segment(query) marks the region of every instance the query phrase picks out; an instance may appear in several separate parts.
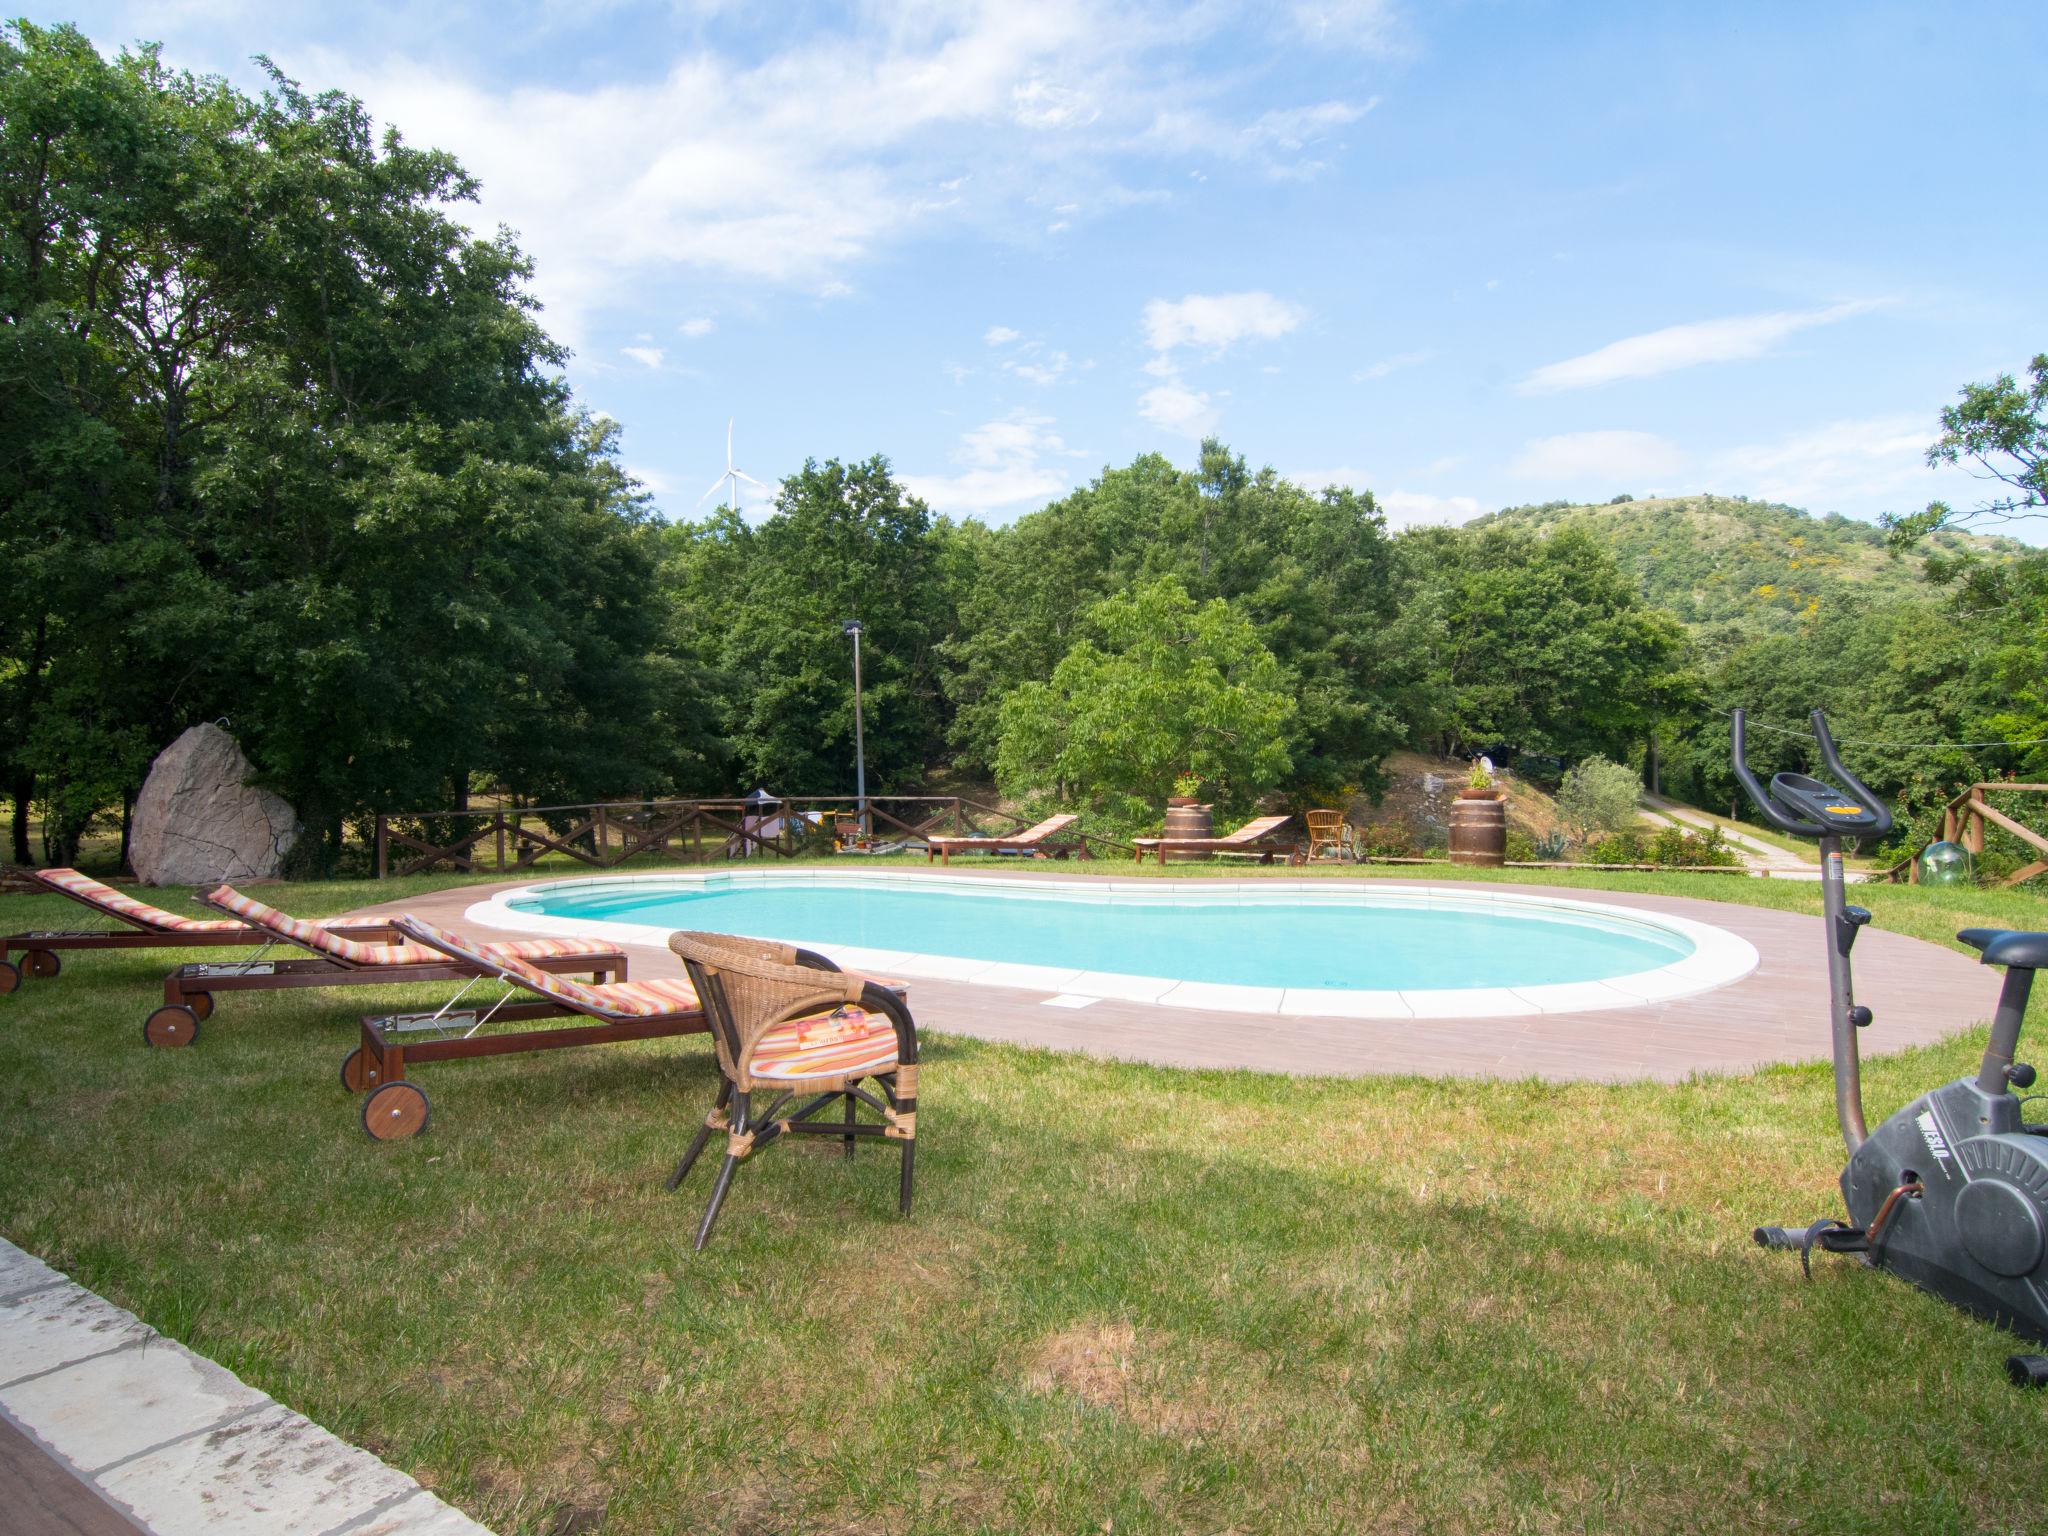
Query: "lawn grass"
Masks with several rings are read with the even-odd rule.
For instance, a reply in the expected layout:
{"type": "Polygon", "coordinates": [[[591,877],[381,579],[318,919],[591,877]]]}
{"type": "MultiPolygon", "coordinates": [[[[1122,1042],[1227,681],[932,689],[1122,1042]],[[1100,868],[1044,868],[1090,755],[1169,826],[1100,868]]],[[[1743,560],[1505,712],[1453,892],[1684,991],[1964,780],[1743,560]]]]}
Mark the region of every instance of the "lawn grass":
{"type": "MultiPolygon", "coordinates": [[[[706,1173],[672,1196],[661,1181],[716,1085],[701,1038],[423,1068],[439,1109],[428,1136],[388,1147],[364,1141],[336,1072],[364,1008],[444,996],[447,988],[226,996],[194,1049],[152,1053],[139,1040],[169,954],[73,955],[62,977],[0,1000],[0,1231],[507,1532],[1004,1532],[2036,1530],[2048,1397],[2014,1394],[2000,1370],[2012,1340],[1896,1282],[1830,1261],[1806,1284],[1794,1259],[1753,1249],[1749,1227],[1830,1212],[1840,1151],[1825,1068],[1807,1065],[1663,1086],[1312,1079],[1154,1069],[932,1035],[922,1082],[917,1214],[895,1218],[893,1155],[784,1144],[743,1169],[711,1250],[688,1251],[706,1173]]],[[[2042,927],[2039,899],[2017,893],[1862,887],[1879,925],[1940,940],[1968,922],[2042,927]]],[[[1544,883],[1819,909],[1816,886],[1718,877],[1562,873],[1544,883]]],[[[1874,1115],[1974,1065],[1979,1034],[1870,1061],[1865,1084],[1874,1115]]],[[[277,904],[315,915],[456,881],[279,887],[277,904]]],[[[1,898],[8,928],[70,923],[77,910],[54,898],[1,898]]]]}

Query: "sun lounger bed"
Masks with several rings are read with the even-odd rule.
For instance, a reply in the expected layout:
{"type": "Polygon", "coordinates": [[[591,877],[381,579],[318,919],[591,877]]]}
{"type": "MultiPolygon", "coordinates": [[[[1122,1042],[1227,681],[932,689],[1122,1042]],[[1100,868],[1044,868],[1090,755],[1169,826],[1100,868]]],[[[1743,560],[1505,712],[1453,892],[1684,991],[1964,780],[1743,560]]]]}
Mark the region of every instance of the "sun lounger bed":
{"type": "Polygon", "coordinates": [[[993,853],[1014,852],[1032,856],[1066,858],[1070,852],[1083,859],[1089,857],[1085,836],[1078,834],[1062,839],[1058,835],[1079,819],[1076,815],[1064,814],[1050,817],[1021,832],[1005,836],[931,836],[927,838],[928,864],[936,851],[942,863],[948,863],[952,852],[980,851],[993,853]]]}
{"type": "MultiPolygon", "coordinates": [[[[165,977],[164,1002],[144,1024],[144,1039],[153,1046],[182,1047],[196,1039],[199,1023],[211,1015],[215,992],[472,980],[480,974],[477,965],[455,961],[443,952],[414,943],[373,943],[346,938],[315,923],[291,917],[224,885],[198,898],[202,903],[259,930],[271,944],[287,944],[312,951],[313,959],[265,960],[260,953],[250,959],[180,966],[165,977]]],[[[533,939],[496,945],[492,948],[548,971],[586,974],[598,979],[624,979],[626,958],[615,948],[583,940],[533,939]]]]}
{"type": "Polygon", "coordinates": [[[352,1091],[369,1093],[360,1110],[364,1132],[376,1140],[404,1140],[426,1129],[431,1110],[425,1091],[405,1078],[407,1064],[546,1050],[703,1032],[708,1027],[693,987],[682,977],[583,984],[513,953],[514,947],[471,940],[410,915],[402,915],[394,926],[411,945],[428,950],[473,981],[495,978],[512,988],[492,1002],[459,1009],[468,986],[439,1011],[363,1017],[361,1045],[342,1063],[341,1080],[352,1091]],[[552,1018],[582,1018],[584,1022],[552,1029],[487,1032],[505,1024],[552,1018]]]}
{"type": "MultiPolygon", "coordinates": [[[[276,936],[239,919],[203,919],[183,916],[152,905],[70,868],[18,870],[19,889],[59,894],[124,927],[119,928],[33,931],[0,937],[0,995],[14,991],[25,978],[49,979],[59,975],[61,951],[262,946],[276,942],[276,936]],[[19,953],[19,962],[8,961],[10,952],[19,953]]],[[[353,924],[321,923],[323,930],[358,941],[390,940],[391,928],[385,923],[353,924]]]]}
{"type": "MultiPolygon", "coordinates": [[[[711,1026],[692,981],[681,977],[586,985],[518,960],[499,947],[475,942],[406,914],[395,921],[404,937],[507,983],[513,989],[492,1005],[458,1013],[452,1005],[432,1015],[366,1016],[361,1044],[342,1065],[342,1082],[353,1091],[369,1091],[361,1110],[362,1128],[375,1140],[403,1140],[424,1131],[432,1112],[425,1091],[404,1077],[408,1063],[571,1047],[704,1032],[711,1026]],[[481,1032],[507,1022],[580,1016],[589,1022],[554,1029],[488,1034],[481,1032]],[[408,1038],[424,1031],[433,1038],[408,1038]]],[[[762,940],[724,939],[737,952],[837,975],[838,966],[813,952],[762,940]]],[[[887,992],[899,1010],[907,988],[898,981],[863,978],[887,992]]],[[[702,1130],[691,1156],[669,1183],[673,1189],[711,1132],[702,1130]]],[[[732,1092],[729,1080],[718,1098],[721,1112],[732,1092]]],[[[835,1129],[845,1139],[871,1131],[835,1129]]],[[[795,1073],[794,1061],[782,1064],[786,1073],[795,1073]]]]}
{"type": "Polygon", "coordinates": [[[1255,818],[1227,836],[1207,838],[1138,838],[1133,840],[1135,859],[1142,864],[1148,853],[1156,854],[1163,865],[1167,852],[1258,857],[1261,863],[1271,863],[1277,855],[1286,855],[1290,862],[1299,862],[1303,856],[1299,841],[1278,839],[1274,834],[1292,818],[1288,814],[1255,818]]]}

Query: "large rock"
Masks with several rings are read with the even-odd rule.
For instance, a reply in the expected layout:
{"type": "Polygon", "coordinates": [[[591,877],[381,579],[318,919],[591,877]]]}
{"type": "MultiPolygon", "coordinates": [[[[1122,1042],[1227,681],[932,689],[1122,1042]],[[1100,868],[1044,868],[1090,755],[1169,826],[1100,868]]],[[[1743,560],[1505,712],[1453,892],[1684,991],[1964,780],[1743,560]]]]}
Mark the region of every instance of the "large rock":
{"type": "Polygon", "coordinates": [[[246,783],[251,767],[233,737],[212,723],[190,727],[155,760],[134,809],[129,858],[137,877],[151,885],[182,885],[275,878],[301,830],[293,808],[279,796],[246,783]]]}

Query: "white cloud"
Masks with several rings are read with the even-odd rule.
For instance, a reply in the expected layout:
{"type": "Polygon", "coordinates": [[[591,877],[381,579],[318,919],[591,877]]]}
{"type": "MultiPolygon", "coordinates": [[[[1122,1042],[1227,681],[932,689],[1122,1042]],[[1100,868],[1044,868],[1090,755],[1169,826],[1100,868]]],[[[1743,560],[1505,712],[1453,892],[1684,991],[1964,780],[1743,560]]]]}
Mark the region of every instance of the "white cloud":
{"type": "Polygon", "coordinates": [[[1005,371],[1036,385],[1048,386],[1058,381],[1068,369],[1069,359],[1065,351],[1049,352],[1039,350],[1024,358],[1007,359],[1003,365],[1005,371]]]}
{"type": "Polygon", "coordinates": [[[1352,376],[1354,382],[1364,382],[1383,378],[1401,369],[1429,361],[1435,355],[1430,351],[1424,350],[1399,354],[1378,360],[1354,372],[1352,376]]]}
{"type": "Polygon", "coordinates": [[[1214,431],[1221,419],[1215,396],[1193,387],[1183,379],[1183,362],[1176,354],[1183,348],[1198,350],[1212,362],[1241,341],[1273,339],[1295,330],[1307,314],[1303,308],[1262,290],[1223,294],[1189,294],[1178,300],[1154,299],[1145,306],[1143,318],[1148,343],[1156,354],[1142,365],[1145,372],[1163,382],[1140,395],[1138,414],[1164,432],[1197,440],[1214,431]]]}
{"type": "MultiPolygon", "coordinates": [[[[1270,110],[1243,125],[1224,120],[1202,110],[1176,105],[1160,110],[1133,147],[1180,155],[1207,155],[1234,162],[1253,164],[1275,179],[1308,180],[1329,167],[1314,151],[1378,106],[1378,96],[1360,103],[1338,100],[1270,110]]],[[[1201,180],[1200,172],[1189,172],[1194,179],[1201,180]]]]}
{"type": "Polygon", "coordinates": [[[1036,78],[1015,86],[1011,92],[1012,118],[1024,127],[1037,130],[1056,130],[1087,126],[1101,117],[1101,111],[1086,91],[1036,78]]]}
{"type": "Polygon", "coordinates": [[[984,335],[984,342],[990,346],[1003,346],[1020,339],[1021,333],[1013,328],[997,325],[989,328],[984,335]]]}
{"type": "Polygon", "coordinates": [[[1428,524],[1445,525],[1461,524],[1481,514],[1481,504],[1470,496],[1443,496],[1396,489],[1377,494],[1376,499],[1384,511],[1391,526],[1402,527],[1428,524]]]}
{"type": "MultiPolygon", "coordinates": [[[[533,285],[554,334],[577,346],[594,313],[706,275],[833,296],[859,263],[892,246],[968,226],[1035,242],[1050,222],[1075,222],[1160,192],[1119,186],[1118,164],[1165,104],[1197,95],[1192,46],[1238,23],[1226,12],[1171,16],[1138,3],[1108,12],[1079,0],[1042,0],[1041,4],[854,8],[849,17],[795,30],[766,54],[718,52],[701,40],[598,83],[499,85],[452,50],[391,41],[344,52],[312,45],[277,49],[283,68],[314,85],[343,81],[411,144],[451,150],[481,182],[481,204],[457,212],[481,232],[508,224],[537,265],[533,285]]],[[[1328,103],[1275,111],[1235,129],[1250,152],[1286,160],[1357,108],[1328,103]]]]}
{"type": "Polygon", "coordinates": [[[1288,7],[1288,17],[1295,31],[1307,40],[1326,46],[1344,47],[1375,56],[1397,57],[1409,51],[1406,31],[1394,0],[1298,0],[1288,7]]]}
{"type": "Polygon", "coordinates": [[[700,338],[713,332],[716,328],[715,322],[707,317],[694,317],[683,322],[678,328],[682,335],[693,339],[700,338]]]}
{"type": "Polygon", "coordinates": [[[663,348],[648,346],[628,346],[620,349],[623,354],[639,362],[650,369],[658,369],[662,364],[665,354],[663,348]]]}
{"type": "Polygon", "coordinates": [[[1936,428],[1924,414],[1906,413],[1822,423],[1769,440],[1715,451],[1686,452],[1663,436],[1635,431],[1591,431],[1538,439],[1528,443],[1508,469],[1516,478],[1540,482],[1545,496],[1604,498],[1621,490],[1640,494],[1677,487],[1677,482],[1789,504],[1819,513],[1838,511],[1867,518],[1881,511],[1911,509],[1950,492],[1958,472],[1928,468],[1923,453],[1936,428]]]}
{"type": "Polygon", "coordinates": [[[1746,360],[1764,355],[1780,342],[1798,331],[1843,320],[1879,308],[1884,301],[1852,301],[1814,309],[1771,312],[1677,325],[1623,339],[1584,354],[1538,368],[1518,387],[1525,393],[1546,393],[1590,387],[1625,379],[1650,377],[1706,363],[1746,360]]]}
{"type": "Polygon", "coordinates": [[[1163,431],[1192,440],[1199,440],[1215,430],[1221,416],[1208,393],[1195,391],[1177,381],[1157,385],[1143,394],[1138,403],[1139,414],[1163,431]]]}
{"type": "Polygon", "coordinates": [[[1182,347],[1195,347],[1217,355],[1245,339],[1274,339],[1298,328],[1307,311],[1264,290],[1223,294],[1190,294],[1178,300],[1153,299],[1145,306],[1144,317],[1148,343],[1155,352],[1166,353],[1182,347]]]}
{"type": "Polygon", "coordinates": [[[1509,467],[1509,474],[1521,479],[1545,482],[1546,494],[1557,496],[1610,495],[1621,489],[1646,490],[1646,482],[1665,479],[1681,470],[1686,458],[1676,444],[1660,436],[1642,431],[1594,430],[1531,439],[1509,467]]]}
{"type": "Polygon", "coordinates": [[[902,475],[905,487],[940,512],[981,516],[1024,511],[1058,497],[1069,488],[1069,476],[1057,460],[1086,458],[1086,452],[1068,448],[1048,416],[1019,411],[964,432],[952,457],[961,471],[951,475],[902,475]]]}
{"type": "Polygon", "coordinates": [[[1944,474],[1926,465],[1924,451],[1937,429],[1926,415],[1900,414],[1856,420],[1842,420],[1799,431],[1772,442],[1740,446],[1711,459],[1710,480],[1752,496],[1825,512],[1837,510],[1909,510],[1942,494],[1944,474]]]}
{"type": "Polygon", "coordinates": [[[1303,489],[1318,492],[1333,485],[1359,491],[1369,489],[1371,477],[1366,471],[1352,466],[1341,466],[1337,468],[1293,471],[1286,474],[1284,478],[1303,489]]]}
{"type": "Polygon", "coordinates": [[[1480,514],[1481,506],[1477,499],[1467,496],[1444,496],[1398,489],[1386,491],[1373,490],[1370,474],[1351,465],[1332,469],[1291,472],[1286,478],[1303,488],[1319,492],[1329,486],[1345,487],[1362,493],[1371,490],[1390,527],[1402,527],[1426,524],[1460,524],[1480,514]]]}

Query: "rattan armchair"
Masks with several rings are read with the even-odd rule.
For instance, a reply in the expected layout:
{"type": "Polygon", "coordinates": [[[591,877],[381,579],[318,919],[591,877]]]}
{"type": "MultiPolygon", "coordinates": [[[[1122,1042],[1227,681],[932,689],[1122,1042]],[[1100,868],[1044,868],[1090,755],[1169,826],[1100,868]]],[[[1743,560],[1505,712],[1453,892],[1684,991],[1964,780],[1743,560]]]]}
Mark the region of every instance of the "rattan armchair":
{"type": "Polygon", "coordinates": [[[911,1211],[916,1127],[918,1050],[914,1023],[900,988],[839,968],[823,956],[785,944],[698,932],[672,933],[669,947],[682,959],[708,1021],[723,1082],[715,1103],[668,1182],[677,1189],[716,1133],[726,1133],[726,1152],[697,1234],[694,1247],[704,1248],[740,1162],[785,1135],[839,1136],[850,1159],[858,1139],[880,1137],[897,1143],[901,1156],[899,1207],[905,1216],[911,1211]],[[835,1104],[842,1112],[836,1120],[821,1118],[835,1104]]]}

